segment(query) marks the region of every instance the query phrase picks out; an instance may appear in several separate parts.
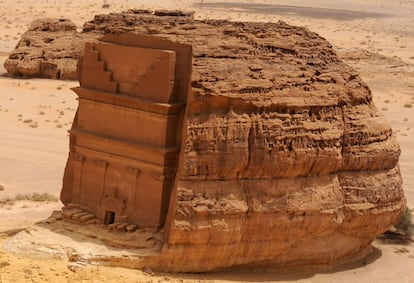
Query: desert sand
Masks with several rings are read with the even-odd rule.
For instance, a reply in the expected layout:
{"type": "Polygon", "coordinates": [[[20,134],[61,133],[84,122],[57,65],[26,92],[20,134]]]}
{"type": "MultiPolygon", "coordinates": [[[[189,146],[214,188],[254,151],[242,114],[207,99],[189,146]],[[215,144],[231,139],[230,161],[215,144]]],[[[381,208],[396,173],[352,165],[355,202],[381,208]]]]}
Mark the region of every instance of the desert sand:
{"type": "MultiPolygon", "coordinates": [[[[4,74],[3,62],[32,20],[42,17],[62,17],[71,19],[79,27],[96,14],[122,11],[131,8],[160,8],[194,10],[196,18],[221,18],[233,20],[274,22],[282,19],[290,24],[304,26],[318,33],[330,41],[341,58],[358,70],[373,92],[376,105],[388,119],[396,134],[402,149],[400,163],[408,206],[414,208],[414,1],[368,0],[342,0],[333,2],[325,0],[247,1],[191,1],[187,0],[165,1],[105,1],[92,0],[87,2],[66,0],[53,0],[26,1],[0,0],[0,74],[4,74]]],[[[61,208],[61,203],[53,200],[39,202],[28,200],[15,200],[17,194],[46,193],[58,198],[68,149],[68,133],[77,105],[75,95],[69,88],[77,86],[78,82],[37,79],[19,79],[0,76],[0,201],[0,245],[7,241],[11,233],[3,232],[27,227],[34,222],[47,218],[53,210],[61,208]]],[[[0,250],[0,282],[165,282],[271,282],[275,281],[322,282],[414,282],[414,245],[390,245],[374,242],[375,249],[369,258],[351,265],[326,272],[322,270],[310,270],[306,272],[283,272],[269,268],[249,270],[235,269],[217,273],[192,275],[152,274],[151,270],[142,271],[96,266],[69,266],[67,261],[54,258],[40,259],[17,255],[0,250]]]]}

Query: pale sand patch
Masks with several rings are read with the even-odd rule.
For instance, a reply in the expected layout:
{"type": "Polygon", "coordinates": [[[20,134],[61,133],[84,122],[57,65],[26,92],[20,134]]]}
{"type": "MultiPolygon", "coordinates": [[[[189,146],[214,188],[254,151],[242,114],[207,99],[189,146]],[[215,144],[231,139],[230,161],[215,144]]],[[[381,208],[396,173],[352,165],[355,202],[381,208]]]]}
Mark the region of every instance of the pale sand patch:
{"type": "Polygon", "coordinates": [[[76,109],[76,95],[68,88],[78,86],[78,82],[67,82],[68,87],[57,92],[56,88],[63,82],[40,79],[15,79],[0,77],[0,83],[2,91],[0,98],[0,105],[9,112],[0,111],[0,150],[2,157],[0,161],[0,168],[7,168],[7,170],[0,170],[0,183],[7,187],[0,197],[15,195],[19,193],[46,192],[58,196],[61,185],[61,181],[68,151],[68,131],[70,128],[70,124],[64,127],[58,128],[52,123],[47,123],[43,120],[58,121],[62,123],[71,123],[76,111],[67,111],[65,116],[60,115],[62,106],[76,109]],[[46,110],[39,107],[43,105],[47,105],[46,110]],[[44,115],[39,115],[39,111],[43,111],[44,115]],[[36,123],[38,127],[30,127],[36,123]],[[63,105],[62,101],[67,101],[63,105]]]}

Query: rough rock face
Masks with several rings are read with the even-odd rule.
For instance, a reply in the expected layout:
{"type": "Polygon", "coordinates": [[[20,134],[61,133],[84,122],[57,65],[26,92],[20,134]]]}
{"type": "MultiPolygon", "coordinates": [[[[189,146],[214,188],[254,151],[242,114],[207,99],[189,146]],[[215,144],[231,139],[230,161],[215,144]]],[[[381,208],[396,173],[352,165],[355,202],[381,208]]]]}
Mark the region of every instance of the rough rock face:
{"type": "Polygon", "coordinates": [[[96,34],[107,34],[107,42],[126,30],[193,45],[193,58],[190,95],[187,102],[179,164],[165,225],[165,237],[160,256],[148,265],[156,269],[175,271],[204,271],[236,265],[276,264],[285,266],[330,263],[354,256],[368,247],[371,241],[397,220],[405,205],[398,163],[400,150],[390,127],[373,103],[370,90],[353,69],[340,61],[326,40],[304,28],[290,26],[284,23],[239,23],[224,21],[195,21],[189,17],[155,16],[139,11],[122,14],[99,15],[92,21],[85,24],[85,32],[96,34]]]}
{"type": "Polygon", "coordinates": [[[21,39],[4,64],[5,67],[9,74],[16,76],[35,77],[40,77],[58,79],[76,79],[76,64],[82,52],[84,43],[92,39],[86,34],[79,34],[74,23],[67,19],[41,19],[33,22],[28,30],[22,35],[21,39]]]}
{"type": "MultiPolygon", "coordinates": [[[[405,205],[398,166],[399,148],[389,126],[372,102],[371,92],[353,69],[339,61],[329,43],[318,35],[303,28],[292,27],[285,24],[237,23],[222,21],[195,22],[190,20],[141,17],[135,27],[135,31],[193,45],[192,95],[187,106],[186,127],[175,191],[171,200],[166,226],[167,230],[161,264],[163,269],[182,271],[210,270],[218,267],[256,263],[299,264],[328,263],[359,252],[396,220],[405,205]]],[[[90,30],[120,31],[125,24],[117,15],[101,16],[85,26],[90,30]]]]}

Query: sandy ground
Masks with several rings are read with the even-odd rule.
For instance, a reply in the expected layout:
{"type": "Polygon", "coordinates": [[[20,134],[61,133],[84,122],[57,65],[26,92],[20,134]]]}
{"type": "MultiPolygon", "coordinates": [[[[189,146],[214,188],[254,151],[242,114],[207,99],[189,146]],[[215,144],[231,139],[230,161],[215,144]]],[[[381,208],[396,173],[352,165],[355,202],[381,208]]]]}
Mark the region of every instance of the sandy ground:
{"type": "MultiPolygon", "coordinates": [[[[400,164],[403,176],[408,205],[414,208],[414,0],[303,0],[209,1],[171,0],[151,1],[125,0],[121,1],[25,0],[0,0],[0,74],[5,73],[2,64],[32,20],[42,17],[64,17],[73,20],[79,27],[96,14],[125,10],[129,8],[161,8],[195,10],[197,18],[221,18],[234,20],[267,21],[283,20],[291,24],[305,26],[328,39],[343,59],[358,70],[373,92],[375,101],[394,129],[402,149],[400,164]],[[102,4],[109,4],[110,8],[102,9],[102,4]]],[[[79,83],[73,82],[33,79],[29,80],[0,77],[0,247],[10,236],[1,232],[10,229],[23,228],[49,215],[51,211],[62,207],[59,202],[12,201],[17,194],[25,195],[35,192],[58,196],[68,151],[68,133],[77,103],[70,89],[79,83]],[[12,200],[5,202],[6,197],[12,200]]],[[[59,259],[37,259],[19,256],[0,250],[0,282],[200,282],[272,282],[277,281],[322,282],[414,282],[414,246],[387,245],[375,242],[375,251],[370,258],[356,264],[329,272],[317,271],[284,274],[274,270],[237,270],[201,275],[148,274],[141,271],[98,266],[68,267],[67,261],[59,259]]]]}

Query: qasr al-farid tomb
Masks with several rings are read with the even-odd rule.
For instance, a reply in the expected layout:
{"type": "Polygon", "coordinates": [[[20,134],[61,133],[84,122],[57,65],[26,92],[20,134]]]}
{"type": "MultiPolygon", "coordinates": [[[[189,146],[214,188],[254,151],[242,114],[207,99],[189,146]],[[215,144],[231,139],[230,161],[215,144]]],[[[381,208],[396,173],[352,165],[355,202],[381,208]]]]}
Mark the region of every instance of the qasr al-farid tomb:
{"type": "MultiPolygon", "coordinates": [[[[73,89],[80,101],[70,134],[70,150],[64,175],[61,199],[64,204],[67,217],[87,225],[92,218],[94,225],[108,226],[120,223],[161,235],[160,249],[135,265],[167,271],[200,272],[233,266],[266,265],[288,266],[314,264],[328,264],[351,258],[364,252],[374,239],[398,219],[405,206],[398,163],[400,150],[390,127],[373,103],[371,91],[354,70],[340,61],[327,41],[304,28],[293,27],[283,23],[237,23],[225,21],[199,21],[185,18],[142,15],[132,32],[119,31],[118,26],[98,40],[87,42],[78,66],[79,87],[73,89]]],[[[99,29],[98,21],[87,27],[99,29]]],[[[115,233],[131,233],[126,230],[115,233]]]]}
{"type": "Polygon", "coordinates": [[[191,70],[191,46],[143,36],[136,36],[125,42],[136,46],[103,42],[86,44],[83,59],[80,63],[79,72],[80,87],[73,89],[79,97],[79,106],[71,132],[71,149],[65,174],[62,200],[66,203],[76,203],[93,213],[106,224],[116,222],[129,222],[145,227],[159,228],[164,224],[177,169],[182,132],[182,126],[191,70]]]}

